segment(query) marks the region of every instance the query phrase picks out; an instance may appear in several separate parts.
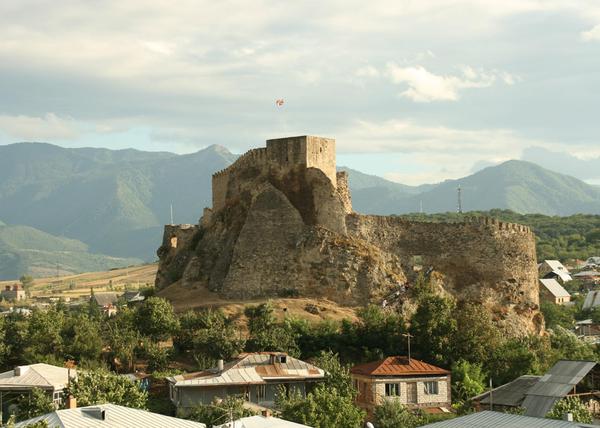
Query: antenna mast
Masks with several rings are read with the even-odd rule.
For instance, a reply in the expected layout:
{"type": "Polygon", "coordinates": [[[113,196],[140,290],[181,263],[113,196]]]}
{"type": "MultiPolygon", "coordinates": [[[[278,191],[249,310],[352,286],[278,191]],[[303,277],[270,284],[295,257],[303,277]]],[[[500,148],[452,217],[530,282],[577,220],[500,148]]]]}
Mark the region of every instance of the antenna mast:
{"type": "Polygon", "coordinates": [[[460,215],[463,212],[462,207],[462,191],[459,183],[457,190],[457,211],[460,215]]]}
{"type": "Polygon", "coordinates": [[[170,208],[170,216],[171,220],[170,222],[171,226],[174,225],[173,212],[173,206],[171,203],[170,208]]]}

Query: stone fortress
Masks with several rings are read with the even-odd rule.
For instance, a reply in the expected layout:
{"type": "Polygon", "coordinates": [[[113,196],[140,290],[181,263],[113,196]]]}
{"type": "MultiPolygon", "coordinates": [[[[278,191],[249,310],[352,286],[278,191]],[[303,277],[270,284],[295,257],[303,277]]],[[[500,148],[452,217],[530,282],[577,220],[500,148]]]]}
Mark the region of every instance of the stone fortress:
{"type": "Polygon", "coordinates": [[[347,173],[336,172],[335,140],[312,135],[268,140],[265,147],[248,151],[227,168],[214,174],[212,180],[213,208],[206,208],[198,225],[167,225],[158,255],[160,260],[155,286],[161,289],[177,283],[185,287],[205,287],[225,298],[244,299],[263,297],[324,297],[345,305],[380,304],[393,295],[410,304],[410,287],[415,283],[419,271],[425,272],[439,290],[461,301],[478,302],[489,308],[500,326],[517,334],[539,332],[544,327],[539,310],[535,242],[533,233],[525,226],[500,222],[495,219],[465,216],[464,222],[447,223],[417,222],[393,216],[362,215],[352,212],[347,173]]]}

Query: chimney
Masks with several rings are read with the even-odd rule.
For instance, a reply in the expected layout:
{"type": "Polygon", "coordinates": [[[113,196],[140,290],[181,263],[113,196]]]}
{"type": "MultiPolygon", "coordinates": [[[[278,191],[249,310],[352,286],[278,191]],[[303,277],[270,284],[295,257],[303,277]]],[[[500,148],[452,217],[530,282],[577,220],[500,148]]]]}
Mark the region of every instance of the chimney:
{"type": "Polygon", "coordinates": [[[219,373],[223,372],[224,368],[224,363],[223,359],[219,359],[217,362],[217,368],[219,372],[219,373]]]}
{"type": "Polygon", "coordinates": [[[5,291],[11,291],[11,287],[10,285],[6,285],[5,287],[5,291]]]}
{"type": "Polygon", "coordinates": [[[29,370],[29,366],[17,366],[14,370],[15,377],[16,376],[21,376],[23,375],[29,370]]]}
{"type": "Polygon", "coordinates": [[[67,400],[67,409],[73,409],[77,408],[77,401],[75,397],[71,395],[70,394],[67,400]]]}
{"type": "Polygon", "coordinates": [[[271,416],[271,411],[268,409],[264,409],[261,411],[261,415],[266,418],[272,417],[271,416]]]}
{"type": "Polygon", "coordinates": [[[83,413],[95,419],[103,421],[106,420],[106,410],[105,410],[100,407],[88,407],[88,408],[81,409],[83,413]]]}
{"type": "Polygon", "coordinates": [[[566,421],[573,422],[574,418],[572,413],[568,412],[569,413],[565,413],[563,419],[566,421]]]}

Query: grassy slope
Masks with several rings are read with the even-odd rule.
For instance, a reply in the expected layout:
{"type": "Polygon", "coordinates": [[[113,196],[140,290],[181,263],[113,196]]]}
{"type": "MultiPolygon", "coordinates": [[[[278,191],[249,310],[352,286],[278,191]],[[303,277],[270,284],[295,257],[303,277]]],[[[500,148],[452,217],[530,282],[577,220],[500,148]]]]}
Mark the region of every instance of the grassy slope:
{"type": "Polygon", "coordinates": [[[127,259],[111,257],[106,255],[89,253],[87,245],[79,241],[62,237],[57,237],[27,226],[0,226],[0,279],[12,279],[17,278],[26,273],[36,276],[42,276],[56,273],[58,262],[59,270],[64,274],[100,270],[140,263],[139,259],[131,258],[127,259]]]}

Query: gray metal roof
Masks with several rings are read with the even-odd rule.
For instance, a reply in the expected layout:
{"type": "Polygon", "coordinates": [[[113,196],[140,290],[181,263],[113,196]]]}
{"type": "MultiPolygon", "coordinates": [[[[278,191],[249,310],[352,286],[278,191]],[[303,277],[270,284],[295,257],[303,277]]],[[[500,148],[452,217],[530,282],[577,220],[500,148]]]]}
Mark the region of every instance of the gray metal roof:
{"type": "MultiPolygon", "coordinates": [[[[492,390],[492,404],[497,405],[515,407],[520,407],[527,393],[533,385],[537,383],[541,376],[523,375],[513,381],[498,387],[492,390]]],[[[483,404],[490,404],[489,391],[488,391],[473,398],[483,404]]]]}
{"type": "Polygon", "coordinates": [[[569,428],[592,427],[594,425],[588,425],[575,422],[571,422],[539,418],[503,413],[488,411],[475,413],[445,421],[425,425],[424,427],[439,428],[493,428],[497,427],[512,428],[569,428]]]}
{"type": "Polygon", "coordinates": [[[584,310],[591,309],[599,305],[600,305],[600,291],[589,291],[586,297],[582,307],[584,310]]]}
{"type": "Polygon", "coordinates": [[[266,417],[257,415],[239,419],[231,423],[225,423],[216,428],[312,428],[309,426],[274,417],[266,417]]]}
{"type": "Polygon", "coordinates": [[[77,378],[77,373],[74,368],[70,371],[66,368],[51,365],[43,363],[39,363],[26,366],[20,366],[15,369],[0,374],[0,390],[7,390],[11,391],[18,390],[28,390],[36,387],[43,389],[61,390],[65,388],[69,381],[69,373],[72,378],[77,378]]]}
{"type": "Polygon", "coordinates": [[[544,417],[550,410],[555,402],[566,396],[595,366],[597,362],[589,361],[574,361],[560,360],[543,376],[539,380],[527,393],[522,405],[526,410],[524,415],[529,416],[544,417]]]}
{"type": "Polygon", "coordinates": [[[31,424],[42,421],[46,422],[50,428],[155,428],[206,428],[204,424],[200,423],[153,413],[147,411],[110,404],[92,406],[72,409],[58,410],[54,412],[24,421],[16,424],[14,428],[24,428],[31,424]],[[105,417],[103,420],[99,415],[100,411],[105,411],[105,417]]]}

